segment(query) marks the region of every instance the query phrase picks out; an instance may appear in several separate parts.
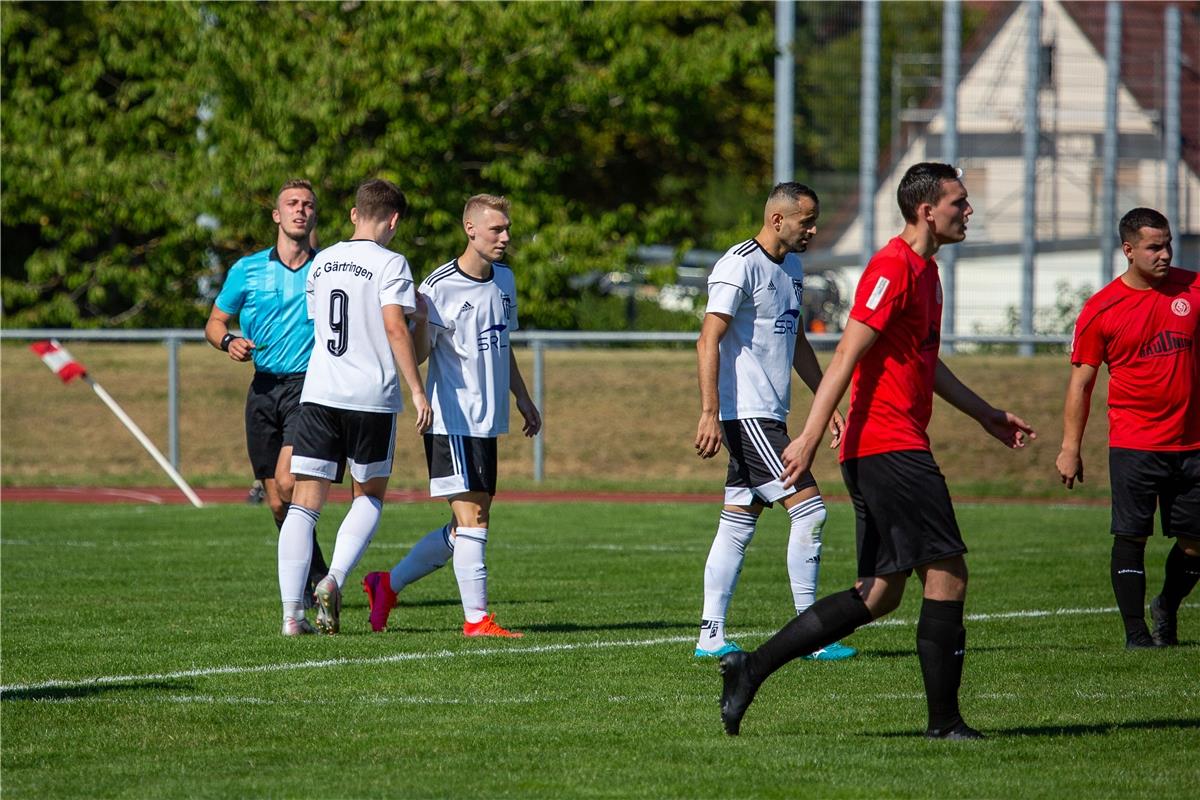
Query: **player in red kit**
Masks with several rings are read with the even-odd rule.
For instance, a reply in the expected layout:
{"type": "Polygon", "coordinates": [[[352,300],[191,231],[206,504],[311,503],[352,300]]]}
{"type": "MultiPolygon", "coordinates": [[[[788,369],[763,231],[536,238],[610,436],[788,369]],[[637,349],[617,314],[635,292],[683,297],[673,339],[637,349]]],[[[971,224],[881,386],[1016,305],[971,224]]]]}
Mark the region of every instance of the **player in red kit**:
{"type": "Polygon", "coordinates": [[[849,321],[817,392],[803,431],[783,451],[785,487],[809,469],[831,415],[851,382],[851,399],[841,451],[842,471],[855,509],[859,578],[853,588],[821,598],[755,651],[730,653],[720,659],[723,684],[720,713],[727,734],[739,734],[741,721],[762,682],[783,665],[817,649],[894,610],[900,604],[907,579],[915,570],[922,582],[924,598],[917,628],[917,648],[928,704],[927,738],[975,739],[983,736],[964,722],[957,703],[965,650],[964,607],[967,579],[965,549],[945,480],[932,456],[926,431],[935,392],[1009,447],[1020,448],[1035,433],[1016,415],[992,407],[959,381],[939,357],[942,294],[934,255],[941,245],[963,241],[972,210],[957,169],[945,164],[919,163],[907,170],[896,195],[906,224],[903,230],[872,258],[859,283],[849,321]]]}
{"type": "Polygon", "coordinates": [[[1080,449],[1099,365],[1108,364],[1110,374],[1108,405],[1113,545],[1110,562],[1111,578],[1129,649],[1177,645],[1177,610],[1200,578],[1200,335],[1200,274],[1170,266],[1173,254],[1168,219],[1150,208],[1134,208],[1123,217],[1118,228],[1129,269],[1086,302],[1076,323],[1071,355],[1072,370],[1065,400],[1063,444],[1055,465],[1068,490],[1085,475],[1080,449]],[[1153,531],[1156,506],[1160,511],[1163,534],[1176,540],[1167,558],[1162,592],[1151,601],[1152,632],[1145,621],[1145,546],[1153,531]]]}

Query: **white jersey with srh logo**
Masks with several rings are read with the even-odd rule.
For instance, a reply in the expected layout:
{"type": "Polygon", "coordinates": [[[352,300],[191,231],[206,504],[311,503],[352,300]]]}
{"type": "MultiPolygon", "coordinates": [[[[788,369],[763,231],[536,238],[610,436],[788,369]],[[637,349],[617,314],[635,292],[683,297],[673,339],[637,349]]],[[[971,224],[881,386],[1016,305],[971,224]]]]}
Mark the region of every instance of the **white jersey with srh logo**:
{"type": "Polygon", "coordinates": [[[306,284],[308,313],[314,324],[314,349],[308,365],[301,401],[335,408],[373,412],[399,412],[403,407],[395,360],[383,325],[382,306],[399,305],[408,314],[416,308],[416,297],[411,269],[405,257],[369,240],[349,240],[334,245],[320,252],[315,259],[306,284]]]}
{"type": "Polygon", "coordinates": [[[801,311],[803,272],[801,261],[795,253],[790,253],[777,263],[769,257],[756,240],[750,239],[730,248],[715,265],[708,279],[709,298],[706,312],[732,316],[729,328],[719,345],[719,416],[721,420],[763,418],[785,421],[790,407],[791,373],[797,335],[801,332],[801,311]]]}
{"type": "Polygon", "coordinates": [[[427,300],[429,333],[431,342],[427,386],[435,418],[430,433],[479,437],[495,437],[508,431],[509,417],[510,360],[509,335],[518,328],[515,282],[511,269],[500,263],[493,264],[491,277],[478,280],[462,272],[456,259],[435,269],[420,285],[419,290],[427,300]]]}

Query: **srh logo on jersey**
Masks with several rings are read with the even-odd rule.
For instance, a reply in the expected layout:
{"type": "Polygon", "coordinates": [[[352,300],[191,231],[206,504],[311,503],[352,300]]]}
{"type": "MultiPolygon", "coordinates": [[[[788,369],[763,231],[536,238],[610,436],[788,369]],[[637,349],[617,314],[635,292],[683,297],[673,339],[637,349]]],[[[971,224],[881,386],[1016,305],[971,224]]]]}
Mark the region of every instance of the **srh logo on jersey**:
{"type": "Polygon", "coordinates": [[[1171,303],[1171,309],[1174,314],[1181,317],[1187,317],[1191,310],[1191,306],[1189,301],[1185,298],[1178,298],[1171,303]]]}
{"type": "Polygon", "coordinates": [[[484,329],[477,338],[478,352],[485,352],[491,350],[499,350],[507,348],[507,343],[502,335],[507,328],[506,324],[497,324],[484,329]]]}
{"type": "Polygon", "coordinates": [[[790,335],[795,336],[799,330],[799,311],[790,309],[783,312],[776,320],[774,326],[774,333],[778,335],[790,335]]]}
{"type": "Polygon", "coordinates": [[[502,292],[501,297],[504,317],[506,321],[510,321],[511,317],[512,300],[510,296],[502,292]]]}
{"type": "Polygon", "coordinates": [[[1139,351],[1139,356],[1143,358],[1149,358],[1166,356],[1177,352],[1189,350],[1192,346],[1192,338],[1186,334],[1170,331],[1163,331],[1153,337],[1142,346],[1139,351]]]}
{"type": "Polygon", "coordinates": [[[798,305],[803,305],[802,296],[803,298],[803,285],[802,280],[794,279],[793,278],[792,283],[796,299],[798,305]]]}

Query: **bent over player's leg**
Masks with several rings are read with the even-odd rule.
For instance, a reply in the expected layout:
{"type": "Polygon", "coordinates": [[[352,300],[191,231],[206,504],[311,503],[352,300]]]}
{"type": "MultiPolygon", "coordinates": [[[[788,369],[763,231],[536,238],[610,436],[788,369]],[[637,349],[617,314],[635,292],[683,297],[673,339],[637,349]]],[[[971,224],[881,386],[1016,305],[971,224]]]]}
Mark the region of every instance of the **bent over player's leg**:
{"type": "Polygon", "coordinates": [[[453,538],[453,566],[464,611],[463,634],[470,637],[489,636],[520,638],[523,634],[505,629],[495,622],[495,614],[488,614],[488,569],[486,563],[486,553],[491,497],[487,492],[472,491],[453,496],[450,501],[457,525],[453,538]]]}
{"type": "Polygon", "coordinates": [[[928,713],[927,738],[961,739],[982,738],[982,734],[966,725],[961,716],[958,697],[965,655],[966,634],[963,622],[964,605],[967,582],[967,570],[965,560],[961,555],[919,567],[918,573],[924,585],[924,597],[917,628],[917,649],[926,693],[928,713]]]}
{"type": "MultiPolygon", "coordinates": [[[[814,482],[811,486],[785,499],[783,504],[789,514],[790,526],[787,555],[787,565],[796,614],[801,614],[815,602],[822,548],[821,536],[827,514],[825,505],[814,482]]],[[[858,653],[855,649],[834,641],[802,657],[810,660],[833,661],[852,657],[858,653]]]]}
{"type": "Polygon", "coordinates": [[[368,594],[369,620],[373,631],[378,632],[385,630],[390,613],[396,602],[398,593],[408,586],[445,565],[453,555],[453,520],[425,535],[412,548],[407,555],[388,572],[381,571],[368,573],[363,580],[364,592],[368,594]]]}
{"type": "Polygon", "coordinates": [[[716,533],[705,566],[703,580],[704,586],[702,620],[694,654],[698,657],[718,657],[740,648],[725,639],[725,626],[727,611],[741,572],[746,550],[754,535],[759,514],[763,507],[757,504],[752,506],[725,506],[721,513],[716,533]]]}

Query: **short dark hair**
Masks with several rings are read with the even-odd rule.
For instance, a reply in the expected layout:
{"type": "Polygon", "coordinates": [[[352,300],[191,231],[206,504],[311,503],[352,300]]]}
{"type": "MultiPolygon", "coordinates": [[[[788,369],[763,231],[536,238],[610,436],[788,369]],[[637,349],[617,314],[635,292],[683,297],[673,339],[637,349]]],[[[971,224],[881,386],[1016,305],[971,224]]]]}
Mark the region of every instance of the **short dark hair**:
{"type": "Polygon", "coordinates": [[[936,204],[945,193],[943,185],[946,180],[961,180],[961,174],[959,170],[948,164],[933,162],[921,162],[910,167],[903,176],[897,190],[897,201],[903,217],[908,224],[916,222],[916,208],[923,203],[936,204]]]}
{"type": "Polygon", "coordinates": [[[277,198],[285,191],[289,189],[293,189],[297,188],[307,190],[315,196],[315,192],[312,184],[309,180],[300,178],[292,178],[287,180],[282,184],[277,192],[277,198]]]}
{"type": "Polygon", "coordinates": [[[1134,244],[1140,239],[1140,229],[1144,227],[1169,231],[1169,223],[1166,217],[1156,210],[1144,207],[1139,207],[1131,210],[1122,217],[1119,224],[1119,234],[1122,242],[1134,244]]]}
{"type": "Polygon", "coordinates": [[[784,198],[798,203],[802,196],[811,199],[814,204],[819,205],[819,199],[815,191],[803,183],[790,181],[777,184],[772,190],[767,199],[768,204],[774,201],[784,198]]]}
{"type": "Polygon", "coordinates": [[[398,213],[403,219],[408,207],[406,197],[396,185],[384,179],[375,178],[366,181],[357,188],[355,206],[360,216],[372,220],[388,219],[393,213],[398,213]]]}

